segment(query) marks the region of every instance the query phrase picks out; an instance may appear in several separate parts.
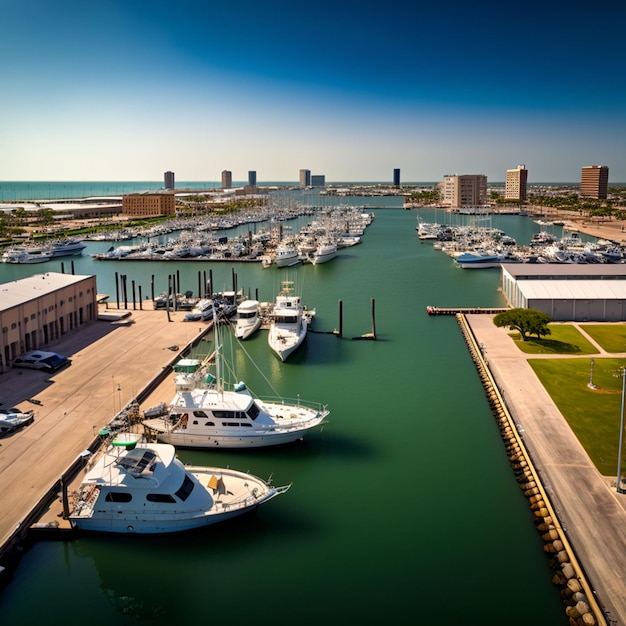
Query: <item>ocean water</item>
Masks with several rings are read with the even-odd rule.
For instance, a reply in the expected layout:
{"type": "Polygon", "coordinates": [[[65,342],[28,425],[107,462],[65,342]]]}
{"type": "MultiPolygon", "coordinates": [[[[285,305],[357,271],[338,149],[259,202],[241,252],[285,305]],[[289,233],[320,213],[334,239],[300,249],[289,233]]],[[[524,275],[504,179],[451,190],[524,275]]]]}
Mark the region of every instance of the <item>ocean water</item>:
{"type": "MultiPolygon", "coordinates": [[[[495,420],[454,317],[428,317],[425,306],[502,306],[498,269],[460,270],[448,256],[416,238],[416,216],[440,223],[450,215],[401,210],[396,197],[371,200],[383,204],[359,245],[343,250],[331,263],[280,270],[250,263],[94,261],[90,255],[112,245],[91,242],[82,257],[64,261],[64,270],[98,275],[98,292],[115,295],[115,277],[124,274],[148,295],[153,275],[157,293],[167,287],[167,274],[180,273],[181,289],[197,290],[199,274],[211,272],[215,289],[230,288],[233,283],[262,300],[272,300],[282,279],[294,280],[298,293],[317,314],[305,343],[284,365],[270,354],[265,331],[235,349],[238,372],[254,392],[264,393],[264,375],[281,394],[326,402],[331,410],[327,426],[295,445],[249,451],[178,451],[185,463],[229,465],[294,487],[250,516],[193,533],[159,537],[84,536],[68,541],[41,541],[25,552],[9,584],[0,594],[0,623],[4,626],[38,622],[54,625],[87,617],[92,625],[202,623],[271,625],[335,623],[467,625],[486,622],[515,626],[568,624],[528,503],[513,475],[495,420]],[[377,341],[352,340],[372,329],[372,303],[377,341]],[[343,308],[343,339],[328,333],[338,327],[339,301],[343,308]]],[[[494,216],[489,222],[525,243],[540,228],[525,216],[494,216]]],[[[39,266],[0,265],[0,282],[43,271],[60,271],[60,261],[39,266]]]]}

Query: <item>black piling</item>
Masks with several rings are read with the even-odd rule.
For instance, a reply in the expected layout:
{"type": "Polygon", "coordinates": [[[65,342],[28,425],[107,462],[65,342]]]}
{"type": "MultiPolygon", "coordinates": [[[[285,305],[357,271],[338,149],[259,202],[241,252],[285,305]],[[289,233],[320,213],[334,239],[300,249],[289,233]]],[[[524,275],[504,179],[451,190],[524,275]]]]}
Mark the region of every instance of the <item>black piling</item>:
{"type": "Polygon", "coordinates": [[[339,325],[338,329],[335,334],[339,337],[343,337],[343,305],[342,300],[339,300],[338,302],[339,312],[338,310],[339,320],[339,325]]]}
{"type": "Polygon", "coordinates": [[[116,297],[117,307],[119,310],[120,306],[120,302],[119,285],[119,277],[118,272],[115,272],[115,279],[116,297]]]}
{"type": "Polygon", "coordinates": [[[154,303],[155,298],[154,285],[154,274],[152,274],[151,277],[151,298],[154,303]]]}
{"type": "Polygon", "coordinates": [[[135,282],[133,279],[131,282],[132,296],[133,311],[134,310],[136,310],[136,291],[135,282]]]}
{"type": "Polygon", "coordinates": [[[141,285],[138,286],[139,298],[139,306],[140,310],[143,310],[142,301],[142,289],[141,285]]]}

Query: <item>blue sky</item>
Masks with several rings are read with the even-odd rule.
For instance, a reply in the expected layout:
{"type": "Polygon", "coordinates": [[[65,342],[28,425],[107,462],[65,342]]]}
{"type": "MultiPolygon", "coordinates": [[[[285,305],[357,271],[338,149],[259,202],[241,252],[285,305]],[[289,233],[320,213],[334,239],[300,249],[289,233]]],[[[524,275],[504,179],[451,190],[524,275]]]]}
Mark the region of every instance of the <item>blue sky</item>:
{"type": "Polygon", "coordinates": [[[440,3],[398,2],[367,3],[350,0],[287,1],[140,0],[0,0],[0,85],[0,180],[161,180],[164,170],[174,170],[177,180],[219,181],[221,170],[232,170],[234,180],[246,180],[248,170],[256,170],[258,181],[295,181],[301,167],[326,176],[327,181],[387,181],[398,166],[403,182],[440,181],[445,174],[479,173],[502,182],[506,170],[523,162],[529,170],[529,182],[578,181],[582,165],[609,165],[611,182],[626,182],[626,43],[626,2],[614,0],[594,4],[577,0],[530,0],[521,3],[463,2],[452,0],[440,3]]]}

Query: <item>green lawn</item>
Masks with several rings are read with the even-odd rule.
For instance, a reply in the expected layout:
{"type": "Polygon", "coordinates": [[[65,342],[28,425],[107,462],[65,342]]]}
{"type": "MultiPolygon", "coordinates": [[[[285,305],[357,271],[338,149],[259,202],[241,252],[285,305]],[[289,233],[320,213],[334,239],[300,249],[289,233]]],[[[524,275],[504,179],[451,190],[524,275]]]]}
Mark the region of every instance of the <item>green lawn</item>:
{"type": "Polygon", "coordinates": [[[516,332],[509,335],[512,337],[519,349],[528,354],[570,354],[574,355],[597,354],[598,352],[594,346],[585,338],[575,326],[564,324],[548,324],[551,334],[545,337],[538,339],[535,337],[527,337],[525,341],[521,341],[520,334],[516,332]]]}
{"type": "Polygon", "coordinates": [[[621,405],[622,376],[620,368],[626,366],[626,360],[610,358],[593,358],[593,373],[591,369],[591,359],[529,359],[529,363],[548,392],[597,468],[604,475],[609,476],[617,473],[617,454],[621,405]],[[597,389],[589,389],[590,377],[597,389]]]}
{"type": "Polygon", "coordinates": [[[587,333],[606,351],[612,353],[622,353],[626,352],[626,325],[618,324],[580,324],[581,328],[587,333]]]}

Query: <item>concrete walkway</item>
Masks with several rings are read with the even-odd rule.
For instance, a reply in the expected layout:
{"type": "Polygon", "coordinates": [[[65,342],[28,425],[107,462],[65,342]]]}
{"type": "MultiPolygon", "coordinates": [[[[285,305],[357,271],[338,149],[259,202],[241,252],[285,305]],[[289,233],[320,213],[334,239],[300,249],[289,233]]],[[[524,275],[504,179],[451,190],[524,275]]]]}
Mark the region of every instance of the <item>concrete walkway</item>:
{"type": "MultiPolygon", "coordinates": [[[[610,479],[600,474],[529,365],[528,358],[545,358],[538,355],[528,355],[520,351],[508,335],[509,329],[495,327],[492,315],[467,315],[467,320],[477,341],[482,347],[484,357],[539,473],[568,538],[609,621],[618,624],[626,625],[626,495],[616,493],[616,478],[610,479]]],[[[621,357],[626,355],[607,354],[580,328],[583,335],[596,345],[601,356],[621,357]]],[[[564,358],[577,358],[567,354],[564,358]]]]}

